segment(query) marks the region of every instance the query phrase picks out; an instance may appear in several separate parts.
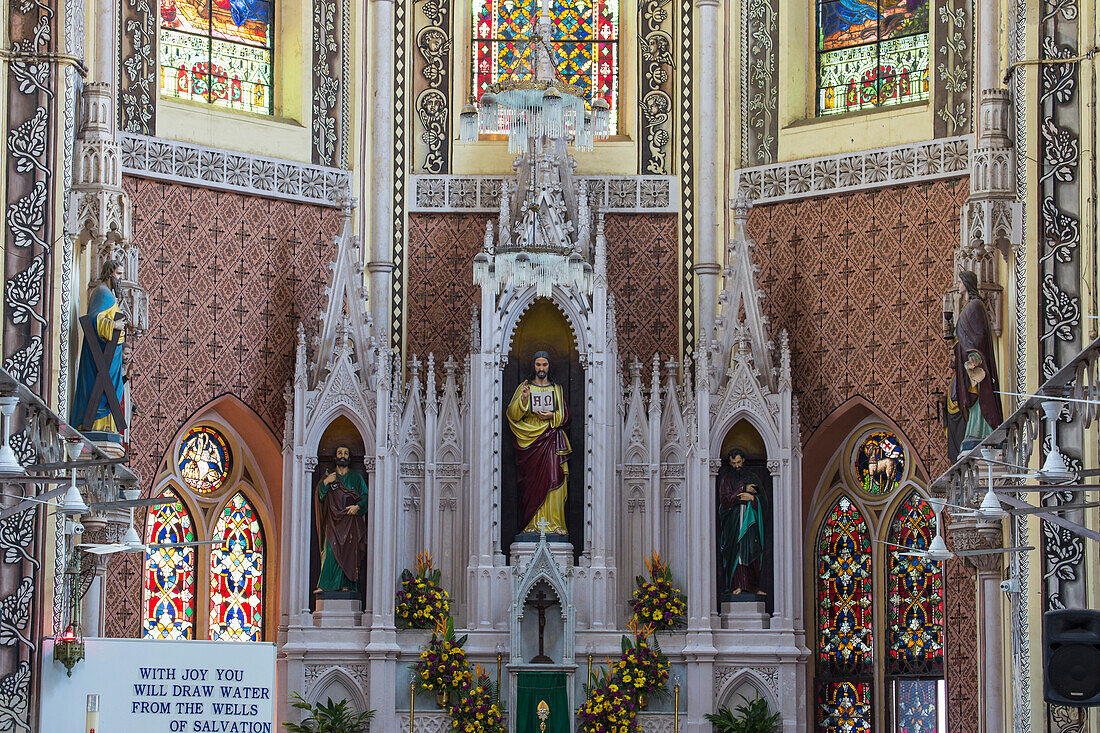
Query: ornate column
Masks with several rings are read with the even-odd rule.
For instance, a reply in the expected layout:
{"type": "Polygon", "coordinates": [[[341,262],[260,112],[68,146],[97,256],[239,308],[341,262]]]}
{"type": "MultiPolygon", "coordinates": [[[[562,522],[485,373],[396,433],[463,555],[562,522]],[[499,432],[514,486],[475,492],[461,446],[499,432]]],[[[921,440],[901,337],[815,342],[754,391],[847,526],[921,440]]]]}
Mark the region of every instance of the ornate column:
{"type": "MultiPolygon", "coordinates": [[[[1005,653],[1003,640],[1005,632],[1002,609],[1000,584],[1003,577],[1003,554],[969,556],[965,560],[976,569],[976,604],[978,620],[978,644],[980,651],[981,709],[984,733],[1003,733],[1007,730],[1006,711],[1006,683],[1003,664],[1005,653]]],[[[954,547],[959,550],[999,548],[1003,546],[1001,521],[971,520],[954,523],[952,534],[954,547]]]]}
{"type": "Polygon", "coordinates": [[[393,69],[394,35],[393,28],[394,0],[373,0],[371,17],[373,32],[371,43],[371,93],[369,182],[370,190],[370,260],[367,266],[370,276],[370,304],[375,333],[383,344],[388,343],[391,275],[393,269],[390,213],[393,209],[393,163],[394,149],[393,106],[394,84],[393,69]]]}
{"type": "Polygon", "coordinates": [[[696,147],[697,230],[698,234],[695,271],[698,277],[698,308],[699,328],[697,332],[706,345],[714,336],[713,329],[717,308],[717,285],[721,268],[717,261],[717,120],[716,103],[718,94],[716,52],[718,21],[718,0],[696,0],[698,28],[697,41],[698,76],[695,96],[698,112],[696,116],[699,143],[696,147]]]}

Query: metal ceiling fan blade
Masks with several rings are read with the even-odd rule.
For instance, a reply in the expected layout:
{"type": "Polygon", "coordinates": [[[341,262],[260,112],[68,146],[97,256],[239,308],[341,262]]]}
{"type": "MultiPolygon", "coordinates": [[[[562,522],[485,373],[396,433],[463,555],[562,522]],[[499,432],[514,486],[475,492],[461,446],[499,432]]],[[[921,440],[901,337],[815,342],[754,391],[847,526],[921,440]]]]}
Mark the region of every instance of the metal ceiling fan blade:
{"type": "Polygon", "coordinates": [[[1033,485],[1005,486],[995,487],[994,491],[1002,500],[1006,500],[1012,493],[1060,493],[1065,492],[1070,493],[1099,491],[1100,487],[1092,486],[1050,484],[1037,486],[1033,485]]]}
{"type": "Polygon", "coordinates": [[[891,547],[910,551],[920,553],[927,553],[927,550],[911,546],[901,545],[894,543],[878,540],[874,540],[875,543],[886,545],[891,547]]]}
{"type": "Polygon", "coordinates": [[[169,499],[162,497],[155,498],[130,500],[121,499],[116,501],[106,502],[88,503],[90,508],[98,510],[125,508],[157,507],[177,503],[178,499],[169,499]]]}
{"type": "Polygon", "coordinates": [[[911,557],[918,558],[923,560],[927,559],[927,553],[897,553],[901,557],[911,557]]]}
{"type": "Polygon", "coordinates": [[[1032,546],[1020,546],[1022,547],[999,548],[995,548],[980,550],[969,550],[955,551],[955,555],[962,557],[1003,554],[1007,553],[1028,551],[1036,549],[1032,546]]]}
{"type": "Polygon", "coordinates": [[[178,543],[151,543],[145,546],[150,549],[158,549],[203,546],[218,545],[225,545],[225,540],[212,540],[210,541],[202,541],[178,543]]]}
{"type": "Polygon", "coordinates": [[[109,554],[124,551],[127,547],[126,545],[114,544],[110,544],[108,545],[78,545],[79,548],[82,549],[91,554],[100,555],[109,554]]]}
{"type": "Polygon", "coordinates": [[[1059,513],[1100,507],[1100,502],[1092,502],[1090,503],[1074,503],[1046,506],[1041,506],[1026,508],[1011,508],[1007,510],[1009,513],[1018,515],[1033,514],[1059,513]]]}
{"type": "Polygon", "coordinates": [[[47,504],[52,500],[48,498],[41,498],[37,495],[29,496],[22,496],[15,494],[0,492],[0,496],[7,498],[17,499],[21,502],[29,502],[43,504],[47,504]]]}
{"type": "Polygon", "coordinates": [[[29,497],[21,497],[19,503],[7,508],[0,510],[0,521],[12,515],[19,513],[35,506],[43,500],[47,500],[63,495],[70,487],[66,484],[56,489],[29,497]]]}

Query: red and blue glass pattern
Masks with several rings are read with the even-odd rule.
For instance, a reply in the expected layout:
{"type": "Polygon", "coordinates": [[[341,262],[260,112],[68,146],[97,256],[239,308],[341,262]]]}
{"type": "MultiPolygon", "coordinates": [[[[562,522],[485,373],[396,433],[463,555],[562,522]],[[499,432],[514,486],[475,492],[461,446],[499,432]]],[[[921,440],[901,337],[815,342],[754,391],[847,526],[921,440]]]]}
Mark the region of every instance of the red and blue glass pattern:
{"type": "MultiPolygon", "coordinates": [[[[143,638],[185,640],[194,639],[195,609],[195,549],[191,547],[176,548],[158,548],[145,552],[143,603],[143,638]]],[[[151,510],[147,520],[145,540],[147,544],[165,544],[193,542],[195,538],[190,514],[172,490],[166,490],[160,496],[178,499],[173,503],[162,505],[151,510]]]]}
{"type": "Polygon", "coordinates": [[[899,678],[893,681],[894,709],[894,733],[937,733],[945,728],[941,727],[940,712],[943,708],[943,702],[941,698],[945,693],[945,684],[943,680],[899,678]]]}
{"type": "Polygon", "coordinates": [[[489,85],[505,80],[526,80],[534,78],[534,52],[528,41],[534,32],[543,4],[548,2],[552,28],[549,44],[559,81],[580,87],[587,98],[601,97],[611,106],[611,130],[617,130],[618,64],[618,0],[473,0],[473,93],[479,99],[489,85]]]}
{"type": "Polygon", "coordinates": [[[224,484],[228,477],[232,460],[232,452],[224,436],[214,428],[206,426],[197,426],[191,428],[181,441],[176,461],[179,474],[186,486],[197,493],[206,494],[218,491],[224,484]]]}
{"type": "Polygon", "coordinates": [[[929,0],[817,0],[817,109],[819,116],[929,99],[929,0]]]}
{"type": "Polygon", "coordinates": [[[819,533],[816,551],[817,685],[817,729],[826,733],[869,730],[871,718],[871,679],[873,659],[873,612],[871,539],[866,521],[856,505],[847,496],[841,496],[829,511],[819,533]]]}
{"type": "Polygon", "coordinates": [[[274,0],[160,0],[160,87],[162,96],[208,103],[227,108],[264,114],[272,114],[274,0]]]}
{"type": "MultiPolygon", "coordinates": [[[[897,548],[888,546],[886,575],[887,585],[887,673],[891,675],[916,675],[938,677],[943,673],[943,621],[944,607],[942,570],[940,563],[909,556],[897,548]]],[[[888,541],[896,545],[926,549],[934,536],[935,520],[933,508],[915,491],[907,497],[898,508],[891,522],[888,541]]]]}
{"type": "Polygon", "coordinates": [[[263,636],[264,542],[260,520],[255,510],[243,494],[237,492],[222,510],[215,527],[213,539],[222,539],[225,544],[212,546],[210,561],[210,606],[209,639],[216,641],[261,641],[263,636]]]}
{"type": "Polygon", "coordinates": [[[862,682],[842,681],[819,681],[816,730],[822,733],[871,733],[871,683],[867,681],[862,682]]]}

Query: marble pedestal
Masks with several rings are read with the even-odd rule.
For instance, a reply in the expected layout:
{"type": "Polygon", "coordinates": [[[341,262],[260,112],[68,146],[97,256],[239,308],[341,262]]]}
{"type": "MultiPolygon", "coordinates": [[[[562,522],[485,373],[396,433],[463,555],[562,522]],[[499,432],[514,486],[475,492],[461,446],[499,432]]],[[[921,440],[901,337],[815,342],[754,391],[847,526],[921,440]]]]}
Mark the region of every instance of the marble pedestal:
{"type": "Polygon", "coordinates": [[[312,614],[314,625],[323,628],[346,628],[360,626],[363,615],[359,598],[345,598],[318,596],[316,603],[316,611],[312,614]]]}
{"type": "Polygon", "coordinates": [[[769,629],[770,621],[763,601],[755,602],[725,602],[721,604],[721,610],[722,628],[732,630],[769,629]]]}

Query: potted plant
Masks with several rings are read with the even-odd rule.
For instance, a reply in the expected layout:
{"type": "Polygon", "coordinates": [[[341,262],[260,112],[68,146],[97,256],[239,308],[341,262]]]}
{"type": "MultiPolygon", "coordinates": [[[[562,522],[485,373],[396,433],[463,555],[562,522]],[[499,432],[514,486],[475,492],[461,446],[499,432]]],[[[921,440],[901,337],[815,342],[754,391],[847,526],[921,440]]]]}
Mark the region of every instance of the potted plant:
{"type": "Polygon", "coordinates": [[[433,568],[433,557],[427,552],[418,554],[414,571],[404,570],[401,575],[401,589],[397,592],[395,600],[395,614],[398,627],[409,629],[434,629],[438,623],[449,617],[449,597],[447,591],[441,587],[441,572],[433,568]]]}
{"type": "Polygon", "coordinates": [[[478,664],[473,674],[467,676],[464,686],[457,691],[456,699],[449,709],[453,724],[453,728],[464,733],[505,733],[502,707],[499,700],[499,691],[490,679],[487,672],[478,664]]]}
{"type": "Polygon", "coordinates": [[[436,692],[438,704],[445,709],[449,707],[450,693],[463,687],[466,683],[470,674],[467,663],[466,652],[462,647],[467,639],[466,634],[459,638],[455,637],[453,620],[449,617],[444,621],[437,622],[436,631],[427,647],[422,651],[415,670],[421,688],[436,692]]]}
{"type": "Polygon", "coordinates": [[[289,733],[367,733],[369,725],[375,714],[374,710],[358,713],[352,711],[347,700],[335,702],[330,698],[324,703],[309,704],[297,693],[292,693],[290,703],[292,707],[302,711],[305,715],[300,723],[284,722],[284,726],[289,733]]]}
{"type": "Polygon", "coordinates": [[[652,556],[646,559],[646,565],[651,577],[648,581],[640,576],[636,576],[637,587],[628,603],[633,611],[633,622],[639,625],[650,626],[657,631],[670,631],[686,626],[686,597],[681,590],[673,584],[671,571],[668,566],[662,563],[658,553],[654,552],[652,556]]]}
{"type": "Polygon", "coordinates": [[[750,702],[738,705],[735,712],[724,706],[720,708],[714,713],[705,715],[706,719],[712,723],[715,733],[777,733],[781,727],[779,713],[770,714],[766,700],[762,698],[756,698],[750,702]]]}
{"type": "Polygon", "coordinates": [[[637,705],[630,691],[626,690],[614,676],[613,671],[609,669],[604,676],[597,670],[591,685],[584,684],[586,699],[579,709],[580,729],[581,733],[637,733],[640,729],[636,716],[637,705]]]}
{"type": "Polygon", "coordinates": [[[649,695],[666,695],[669,675],[669,661],[663,653],[655,636],[650,644],[648,638],[653,632],[652,626],[638,628],[633,620],[629,625],[633,633],[633,640],[624,635],[622,639],[622,652],[620,658],[613,666],[612,673],[623,688],[627,690],[636,698],[639,709],[647,708],[649,695]]]}

